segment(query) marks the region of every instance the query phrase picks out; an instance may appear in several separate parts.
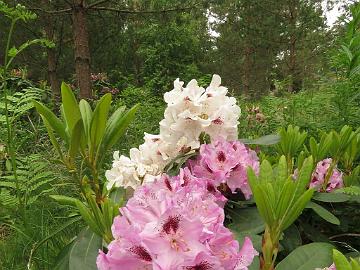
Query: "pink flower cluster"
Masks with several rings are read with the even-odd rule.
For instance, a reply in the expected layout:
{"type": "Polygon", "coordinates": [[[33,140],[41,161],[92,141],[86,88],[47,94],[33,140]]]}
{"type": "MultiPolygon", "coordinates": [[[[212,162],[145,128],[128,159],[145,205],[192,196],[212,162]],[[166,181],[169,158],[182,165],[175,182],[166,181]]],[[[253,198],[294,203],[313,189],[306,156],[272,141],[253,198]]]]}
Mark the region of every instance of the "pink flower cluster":
{"type": "Polygon", "coordinates": [[[216,187],[223,183],[226,183],[233,193],[239,188],[247,200],[252,194],[247,178],[247,168],[250,167],[255,171],[256,175],[259,170],[259,161],[256,152],[246,147],[245,145],[238,141],[227,141],[221,138],[210,144],[203,144],[200,148],[200,154],[195,161],[189,161],[188,165],[193,175],[200,178],[207,179],[208,183],[216,187]]]}
{"type": "Polygon", "coordinates": [[[165,270],[246,270],[258,253],[253,247],[250,239],[246,237],[241,250],[239,244],[234,238],[230,230],[224,227],[224,210],[216,202],[218,198],[209,192],[207,182],[200,178],[194,177],[187,168],[181,170],[179,176],[171,177],[165,175],[151,183],[143,185],[136,190],[134,195],[128,202],[126,206],[120,209],[122,215],[115,218],[112,228],[114,239],[109,245],[107,254],[101,251],[97,259],[97,265],[99,270],[115,270],[119,269],[134,270],[142,269],[165,270]]]}
{"type": "MultiPolygon", "coordinates": [[[[313,172],[311,181],[309,186],[310,188],[314,188],[320,192],[325,181],[325,178],[331,165],[332,159],[328,158],[318,162],[315,171],[313,172]]],[[[330,192],[334,190],[335,189],[343,187],[343,183],[342,174],[337,168],[334,168],[331,176],[326,186],[326,192],[330,192]]]]}

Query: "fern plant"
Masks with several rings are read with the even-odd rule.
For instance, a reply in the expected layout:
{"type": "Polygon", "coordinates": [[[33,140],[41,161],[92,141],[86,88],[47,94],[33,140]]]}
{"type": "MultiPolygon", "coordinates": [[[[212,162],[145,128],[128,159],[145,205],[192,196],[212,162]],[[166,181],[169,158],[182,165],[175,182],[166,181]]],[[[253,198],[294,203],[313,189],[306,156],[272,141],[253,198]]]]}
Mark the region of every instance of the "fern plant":
{"type": "MultiPolygon", "coordinates": [[[[17,175],[19,194],[25,207],[28,207],[41,197],[54,192],[54,188],[57,179],[55,173],[49,170],[49,162],[43,159],[40,154],[32,154],[25,157],[19,157],[17,160],[17,175]]],[[[6,171],[3,175],[0,176],[0,205],[7,208],[13,208],[18,207],[19,202],[16,198],[17,194],[16,180],[12,171],[6,171]]]]}
{"type": "MultiPolygon", "coordinates": [[[[34,106],[32,101],[36,100],[37,101],[41,101],[48,90],[35,87],[29,87],[27,88],[21,89],[17,91],[10,95],[7,95],[7,107],[8,113],[10,117],[10,121],[13,123],[20,118],[25,115],[30,114],[30,111],[34,106]]],[[[3,98],[0,102],[0,126],[6,126],[5,107],[5,101],[3,98]]]]}

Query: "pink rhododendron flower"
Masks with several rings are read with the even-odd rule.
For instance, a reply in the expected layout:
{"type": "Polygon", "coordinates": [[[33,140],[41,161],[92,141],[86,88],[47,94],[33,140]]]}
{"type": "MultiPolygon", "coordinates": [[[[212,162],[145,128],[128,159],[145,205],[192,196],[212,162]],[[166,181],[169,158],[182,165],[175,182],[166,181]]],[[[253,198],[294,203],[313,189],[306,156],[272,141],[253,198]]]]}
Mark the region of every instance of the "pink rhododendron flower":
{"type": "Polygon", "coordinates": [[[230,230],[224,227],[224,210],[218,203],[219,198],[216,193],[208,191],[207,181],[191,175],[190,170],[185,167],[176,178],[164,175],[153,182],[139,187],[125,207],[120,209],[122,215],[115,218],[112,228],[114,239],[109,245],[107,254],[100,250],[97,260],[98,270],[115,270],[119,269],[136,270],[140,269],[167,270],[201,269],[206,270],[247,270],[257,252],[253,247],[250,239],[246,238],[243,247],[239,249],[239,244],[234,238],[230,230]]]}
{"type": "MultiPolygon", "coordinates": [[[[332,160],[331,158],[328,158],[318,162],[316,167],[312,174],[312,177],[309,186],[311,188],[313,188],[320,192],[321,191],[323,191],[323,187],[325,180],[325,178],[327,174],[331,164],[332,160]]],[[[343,187],[343,183],[342,172],[341,172],[335,167],[326,186],[325,192],[331,192],[335,189],[337,189],[343,187]]],[[[294,172],[293,177],[295,179],[297,179],[298,175],[298,170],[297,168],[294,172]]]]}
{"type": "Polygon", "coordinates": [[[227,141],[222,138],[220,138],[210,144],[203,144],[200,148],[200,154],[196,161],[189,161],[188,165],[192,172],[196,177],[208,179],[210,184],[217,188],[222,183],[226,183],[233,193],[238,189],[240,189],[244,195],[246,199],[249,199],[252,194],[247,178],[247,168],[251,167],[257,174],[259,170],[259,161],[256,152],[246,147],[245,145],[238,141],[227,141]]]}
{"type": "Polygon", "coordinates": [[[323,268],[324,269],[317,268],[314,270],[336,270],[336,267],[334,263],[331,265],[331,266],[323,268]]]}
{"type": "MultiPolygon", "coordinates": [[[[331,164],[332,160],[331,158],[328,158],[318,162],[315,171],[313,172],[311,181],[309,186],[316,189],[320,191],[325,180],[326,175],[331,164]]],[[[343,183],[342,174],[337,168],[334,168],[331,176],[327,184],[326,189],[327,192],[330,192],[335,189],[343,187],[343,183]]]]}

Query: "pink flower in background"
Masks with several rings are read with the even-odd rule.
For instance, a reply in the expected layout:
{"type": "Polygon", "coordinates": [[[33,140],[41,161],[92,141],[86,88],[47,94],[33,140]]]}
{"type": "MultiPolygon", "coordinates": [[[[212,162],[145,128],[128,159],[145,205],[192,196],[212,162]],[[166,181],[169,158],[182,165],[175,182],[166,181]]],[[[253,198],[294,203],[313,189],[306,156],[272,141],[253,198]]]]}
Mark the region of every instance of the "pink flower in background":
{"type": "Polygon", "coordinates": [[[324,269],[317,268],[314,270],[336,270],[336,267],[334,263],[331,265],[331,266],[323,268],[324,269]]]}
{"type": "Polygon", "coordinates": [[[126,206],[120,209],[122,215],[115,218],[112,228],[114,239],[109,245],[107,254],[100,250],[97,260],[98,270],[111,270],[124,269],[131,270],[144,269],[167,270],[190,269],[223,270],[247,270],[257,252],[252,246],[250,239],[246,238],[243,247],[239,250],[239,245],[230,231],[223,225],[224,219],[224,210],[218,203],[218,198],[216,192],[208,192],[207,180],[191,175],[190,170],[186,168],[181,170],[179,176],[171,177],[164,175],[153,182],[137,188],[133,197],[128,202],[126,206]]]}
{"type": "Polygon", "coordinates": [[[256,152],[246,147],[245,145],[238,141],[225,141],[222,137],[210,144],[205,144],[200,146],[200,154],[196,161],[191,161],[187,163],[194,176],[207,179],[209,183],[215,187],[217,187],[222,183],[226,183],[233,193],[239,188],[248,200],[252,194],[252,193],[247,180],[247,168],[251,167],[257,174],[259,170],[259,161],[256,152]]]}
{"type": "MultiPolygon", "coordinates": [[[[315,171],[313,172],[311,181],[309,187],[311,188],[315,188],[316,190],[321,191],[327,174],[331,164],[332,160],[331,158],[328,158],[318,162],[315,171]]],[[[343,184],[342,173],[335,167],[329,180],[326,187],[326,192],[330,192],[336,189],[343,187],[343,184]]]]}

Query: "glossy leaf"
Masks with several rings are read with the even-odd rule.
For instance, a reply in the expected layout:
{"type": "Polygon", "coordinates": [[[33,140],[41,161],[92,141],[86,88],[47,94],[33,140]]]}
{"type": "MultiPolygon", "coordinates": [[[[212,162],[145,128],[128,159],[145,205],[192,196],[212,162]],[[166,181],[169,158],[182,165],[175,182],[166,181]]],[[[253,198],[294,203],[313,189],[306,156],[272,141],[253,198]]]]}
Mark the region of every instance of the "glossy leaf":
{"type": "Polygon", "coordinates": [[[85,100],[81,100],[79,104],[79,107],[83,123],[84,127],[85,135],[87,139],[88,141],[90,137],[89,136],[91,124],[92,117],[93,113],[89,103],[85,100]]]}
{"type": "Polygon", "coordinates": [[[71,158],[75,158],[79,148],[80,144],[81,136],[83,136],[83,123],[80,118],[77,123],[75,125],[73,131],[71,135],[69,151],[69,157],[71,158]]]}
{"type": "Polygon", "coordinates": [[[33,101],[34,106],[38,112],[42,117],[46,119],[51,128],[55,131],[58,136],[65,141],[67,141],[67,136],[65,131],[65,127],[64,125],[58,117],[56,117],[54,113],[45,106],[39,102],[33,101]]]}
{"type": "Polygon", "coordinates": [[[281,138],[279,135],[275,134],[270,134],[272,135],[267,135],[254,139],[240,139],[240,140],[242,143],[252,145],[250,144],[263,145],[273,145],[279,143],[281,138]]]}
{"type": "Polygon", "coordinates": [[[122,114],[123,108],[120,108],[116,111],[114,113],[110,118],[107,126],[104,138],[104,148],[103,146],[104,151],[105,151],[113,146],[120,138],[125,132],[127,128],[134,118],[137,111],[140,105],[138,104],[137,104],[124,114],[122,114]]]}
{"type": "Polygon", "coordinates": [[[95,150],[100,143],[102,139],[105,132],[105,128],[108,114],[110,108],[111,98],[111,94],[107,93],[109,94],[104,95],[99,101],[94,111],[91,123],[90,133],[91,143],[91,145],[94,152],[95,150]]]}
{"type": "Polygon", "coordinates": [[[334,263],[336,267],[336,269],[343,270],[352,270],[352,266],[351,265],[348,261],[346,257],[340,252],[335,249],[333,251],[333,257],[334,263]]]}
{"type": "Polygon", "coordinates": [[[63,205],[66,205],[76,207],[76,202],[80,200],[77,199],[72,197],[61,195],[50,195],[49,197],[55,200],[59,203],[63,205]]]}
{"type": "Polygon", "coordinates": [[[239,233],[246,234],[256,234],[264,231],[265,225],[256,207],[248,207],[250,208],[245,208],[241,209],[237,208],[227,208],[228,211],[233,221],[233,222],[230,226],[232,229],[239,233]]]}
{"type": "Polygon", "coordinates": [[[62,252],[61,256],[59,257],[57,265],[55,267],[56,270],[97,270],[96,259],[98,254],[98,250],[102,248],[102,239],[93,232],[88,228],[84,228],[80,233],[74,241],[74,242],[68,245],[62,252]]]}
{"type": "Polygon", "coordinates": [[[125,196],[126,192],[126,190],[124,188],[120,187],[118,188],[114,188],[116,189],[112,190],[109,196],[109,197],[115,204],[119,204],[121,205],[124,201],[125,196]]]}
{"type": "Polygon", "coordinates": [[[301,236],[299,231],[297,227],[294,224],[284,231],[284,235],[282,240],[280,242],[281,244],[287,252],[290,252],[294,250],[298,247],[301,246],[302,242],[301,236]]]}
{"type": "Polygon", "coordinates": [[[74,241],[72,241],[62,249],[59,255],[57,256],[55,264],[53,269],[56,270],[69,270],[70,268],[69,262],[70,252],[73,247],[74,243],[74,241]]]}
{"type": "Polygon", "coordinates": [[[346,194],[340,193],[323,193],[317,192],[313,197],[313,199],[318,201],[325,202],[334,202],[332,203],[341,202],[345,202],[349,200],[350,198],[350,196],[346,194]]]}
{"type": "Polygon", "coordinates": [[[316,268],[322,268],[330,266],[332,263],[332,252],[333,246],[327,243],[312,243],[300,247],[291,252],[291,253],[276,266],[275,270],[313,270],[316,268]]]}
{"type": "Polygon", "coordinates": [[[309,202],[306,207],[306,208],[310,208],[314,210],[319,216],[330,223],[337,225],[340,225],[340,220],[334,215],[326,209],[320,205],[317,204],[313,202],[309,202]]]}
{"type": "Polygon", "coordinates": [[[73,129],[78,121],[81,119],[81,116],[78,104],[74,94],[70,87],[65,83],[63,82],[61,86],[61,91],[63,110],[69,132],[71,135],[73,129]]]}

